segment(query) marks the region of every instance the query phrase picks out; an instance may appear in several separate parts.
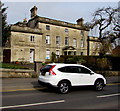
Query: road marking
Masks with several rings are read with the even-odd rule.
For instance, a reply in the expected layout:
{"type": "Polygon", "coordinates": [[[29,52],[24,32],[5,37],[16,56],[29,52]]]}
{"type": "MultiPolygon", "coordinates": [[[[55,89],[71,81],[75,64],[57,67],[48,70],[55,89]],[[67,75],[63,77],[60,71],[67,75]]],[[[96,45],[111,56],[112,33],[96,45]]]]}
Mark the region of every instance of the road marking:
{"type": "Polygon", "coordinates": [[[97,98],[102,98],[109,97],[116,96],[120,95],[120,93],[116,94],[111,94],[107,95],[97,96],[97,98]]]}
{"type": "Polygon", "coordinates": [[[66,101],[64,100],[60,100],[58,101],[45,102],[39,103],[30,104],[18,105],[10,106],[6,106],[0,107],[0,109],[15,108],[22,107],[34,106],[39,105],[51,104],[60,103],[62,103],[66,101]]]}
{"type": "Polygon", "coordinates": [[[4,90],[0,91],[1,92],[9,92],[22,91],[28,91],[37,90],[41,90],[46,89],[46,87],[44,88],[35,88],[23,89],[18,89],[8,90],[4,90]]]}
{"type": "Polygon", "coordinates": [[[120,83],[113,83],[111,84],[105,84],[108,85],[120,85],[120,83]]]}

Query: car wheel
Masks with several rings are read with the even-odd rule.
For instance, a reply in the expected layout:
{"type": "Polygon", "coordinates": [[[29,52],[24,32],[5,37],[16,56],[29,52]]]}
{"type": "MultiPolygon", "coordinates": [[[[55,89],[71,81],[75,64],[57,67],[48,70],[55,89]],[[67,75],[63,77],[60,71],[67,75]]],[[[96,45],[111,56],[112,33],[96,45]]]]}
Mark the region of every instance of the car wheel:
{"type": "Polygon", "coordinates": [[[64,94],[68,93],[70,86],[70,85],[67,81],[63,81],[59,83],[58,86],[59,93],[64,94]]]}
{"type": "Polygon", "coordinates": [[[95,90],[99,91],[103,90],[104,84],[105,83],[101,80],[98,80],[96,81],[94,86],[95,90]]]}

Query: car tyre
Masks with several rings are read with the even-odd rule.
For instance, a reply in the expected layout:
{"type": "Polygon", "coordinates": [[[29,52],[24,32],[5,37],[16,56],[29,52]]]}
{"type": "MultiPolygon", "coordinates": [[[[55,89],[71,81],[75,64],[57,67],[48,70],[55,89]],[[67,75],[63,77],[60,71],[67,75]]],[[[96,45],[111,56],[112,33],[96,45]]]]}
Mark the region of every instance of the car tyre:
{"type": "Polygon", "coordinates": [[[69,89],[70,89],[70,85],[69,82],[65,81],[61,81],[58,85],[58,89],[59,93],[64,94],[68,93],[69,89]]]}
{"type": "Polygon", "coordinates": [[[94,85],[95,90],[98,91],[102,91],[104,86],[104,82],[101,80],[97,80],[94,85]]]}

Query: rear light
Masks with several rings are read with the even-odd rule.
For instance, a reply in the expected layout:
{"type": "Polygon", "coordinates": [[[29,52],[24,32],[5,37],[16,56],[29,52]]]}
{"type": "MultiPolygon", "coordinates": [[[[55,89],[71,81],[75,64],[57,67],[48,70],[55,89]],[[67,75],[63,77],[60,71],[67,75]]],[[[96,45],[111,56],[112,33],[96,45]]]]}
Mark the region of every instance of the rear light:
{"type": "Polygon", "coordinates": [[[57,65],[53,65],[49,72],[50,75],[56,75],[56,74],[53,70],[53,68],[57,65]]]}

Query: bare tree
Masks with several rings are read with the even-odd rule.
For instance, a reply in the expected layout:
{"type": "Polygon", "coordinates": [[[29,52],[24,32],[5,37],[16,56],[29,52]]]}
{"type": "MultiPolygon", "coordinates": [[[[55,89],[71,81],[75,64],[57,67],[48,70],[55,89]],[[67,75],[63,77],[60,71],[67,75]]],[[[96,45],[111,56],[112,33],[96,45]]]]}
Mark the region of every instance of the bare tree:
{"type": "Polygon", "coordinates": [[[94,29],[96,26],[98,29],[98,37],[102,45],[101,44],[100,55],[103,55],[107,53],[110,48],[109,45],[110,47],[112,42],[113,43],[116,38],[120,37],[120,32],[119,17],[120,17],[119,12],[120,8],[119,7],[117,8],[108,7],[106,8],[100,8],[93,13],[93,18],[91,22],[92,23],[88,23],[85,25],[91,29],[94,29]]]}

